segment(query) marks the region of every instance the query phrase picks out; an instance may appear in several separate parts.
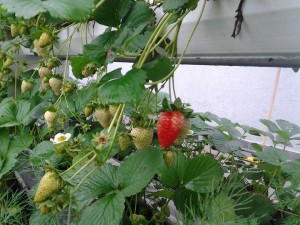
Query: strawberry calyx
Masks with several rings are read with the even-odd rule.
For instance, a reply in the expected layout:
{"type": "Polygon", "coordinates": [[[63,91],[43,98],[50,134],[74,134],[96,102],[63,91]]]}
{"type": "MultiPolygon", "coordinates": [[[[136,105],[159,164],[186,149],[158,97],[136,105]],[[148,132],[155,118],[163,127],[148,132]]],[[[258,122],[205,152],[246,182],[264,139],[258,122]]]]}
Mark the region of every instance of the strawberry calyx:
{"type": "Polygon", "coordinates": [[[182,103],[182,101],[180,98],[176,98],[174,102],[172,103],[171,104],[167,98],[164,98],[162,102],[162,107],[160,111],[161,112],[168,112],[179,111],[183,114],[185,118],[190,118],[194,117],[193,110],[193,109],[187,107],[191,105],[188,103],[182,103]]]}

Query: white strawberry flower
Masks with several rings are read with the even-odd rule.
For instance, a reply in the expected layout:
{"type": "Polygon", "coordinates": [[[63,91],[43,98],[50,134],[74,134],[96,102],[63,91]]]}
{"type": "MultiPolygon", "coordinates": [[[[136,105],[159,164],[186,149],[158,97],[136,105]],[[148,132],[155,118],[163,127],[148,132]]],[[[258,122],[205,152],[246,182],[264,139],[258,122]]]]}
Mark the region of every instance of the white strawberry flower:
{"type": "Polygon", "coordinates": [[[62,134],[64,133],[57,133],[54,138],[53,140],[51,137],[50,141],[54,143],[52,144],[58,144],[68,141],[70,139],[71,135],[70,133],[62,134]]]}

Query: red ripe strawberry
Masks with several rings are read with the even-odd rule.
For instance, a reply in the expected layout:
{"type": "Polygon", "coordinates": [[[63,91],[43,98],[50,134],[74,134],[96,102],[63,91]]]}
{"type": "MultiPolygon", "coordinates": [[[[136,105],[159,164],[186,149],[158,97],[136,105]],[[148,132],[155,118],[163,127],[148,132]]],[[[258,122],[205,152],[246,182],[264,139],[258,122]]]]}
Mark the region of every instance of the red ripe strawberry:
{"type": "Polygon", "coordinates": [[[185,124],[185,118],[183,114],[179,111],[175,111],[171,112],[163,112],[160,116],[158,120],[157,127],[158,140],[163,149],[165,149],[171,146],[180,134],[185,124]]]}

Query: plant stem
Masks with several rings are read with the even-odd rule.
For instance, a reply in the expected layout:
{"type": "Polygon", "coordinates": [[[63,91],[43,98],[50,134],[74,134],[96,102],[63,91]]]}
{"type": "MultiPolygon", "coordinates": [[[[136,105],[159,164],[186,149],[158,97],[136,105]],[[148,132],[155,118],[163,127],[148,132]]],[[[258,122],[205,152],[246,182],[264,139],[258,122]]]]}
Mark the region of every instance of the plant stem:
{"type": "Polygon", "coordinates": [[[144,63],[145,62],[148,55],[150,53],[151,47],[155,42],[159,35],[165,27],[165,26],[173,14],[173,13],[169,14],[166,14],[166,15],[160,22],[151,36],[146,46],[145,47],[143,52],[136,66],[136,68],[141,68],[144,63]]]}
{"type": "Polygon", "coordinates": [[[74,194],[77,190],[82,184],[85,180],[86,179],[100,166],[96,166],[94,167],[90,170],[88,174],[86,174],[86,175],[79,183],[75,188],[73,192],[74,194]]]}
{"type": "Polygon", "coordinates": [[[100,0],[97,4],[93,10],[93,14],[105,1],[106,0],[100,0]]]}
{"type": "Polygon", "coordinates": [[[94,153],[92,151],[88,153],[79,160],[73,164],[73,165],[66,170],[64,172],[60,173],[60,177],[61,176],[65,174],[75,167],[76,166],[82,161],[86,158],[91,154],[94,153]]]}
{"type": "MultiPolygon", "coordinates": [[[[113,126],[118,115],[119,115],[119,111],[120,111],[122,107],[121,103],[118,107],[118,108],[116,112],[110,125],[107,132],[108,132],[108,135],[110,133],[113,126]]],[[[119,116],[124,116],[122,115],[121,115],[119,116]]]]}
{"type": "Polygon", "coordinates": [[[125,201],[130,213],[130,218],[132,218],[133,213],[132,209],[130,205],[130,203],[127,199],[126,197],[125,200],[125,201]]]}
{"type": "Polygon", "coordinates": [[[116,136],[118,132],[118,128],[120,124],[122,119],[123,119],[123,114],[125,106],[125,104],[123,104],[121,110],[117,123],[114,133],[113,138],[108,151],[105,157],[104,163],[105,162],[108,160],[108,159],[112,150],[113,144],[115,142],[116,136]]]}
{"type": "Polygon", "coordinates": [[[97,156],[98,155],[94,155],[89,161],[84,164],[86,165],[84,165],[74,174],[73,175],[69,180],[71,180],[83,170],[92,163],[97,156]]]}
{"type": "Polygon", "coordinates": [[[189,37],[183,52],[176,66],[175,67],[167,76],[160,80],[155,82],[149,83],[147,84],[151,85],[155,85],[164,81],[170,78],[177,69],[181,63],[182,60],[190,43],[193,36],[195,32],[197,27],[198,27],[199,23],[200,22],[203,15],[206,4],[206,1],[203,1],[202,9],[200,14],[194,27],[189,37]]]}

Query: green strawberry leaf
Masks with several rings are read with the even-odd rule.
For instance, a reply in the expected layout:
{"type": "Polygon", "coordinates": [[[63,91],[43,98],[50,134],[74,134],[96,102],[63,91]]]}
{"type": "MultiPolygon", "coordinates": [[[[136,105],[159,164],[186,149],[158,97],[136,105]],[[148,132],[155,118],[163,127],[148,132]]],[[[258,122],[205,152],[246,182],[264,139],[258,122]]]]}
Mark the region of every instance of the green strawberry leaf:
{"type": "Polygon", "coordinates": [[[104,2],[94,13],[95,20],[100,24],[112,27],[118,27],[121,23],[121,22],[124,17],[128,12],[130,8],[131,2],[130,0],[110,0],[108,1],[104,1],[104,2]]]}
{"type": "Polygon", "coordinates": [[[288,156],[286,152],[284,152],[280,149],[273,147],[264,147],[264,151],[260,152],[256,152],[255,155],[256,155],[258,159],[275,166],[280,166],[285,162],[288,160],[288,156]]]}
{"type": "Polygon", "coordinates": [[[72,67],[72,72],[75,77],[79,79],[83,78],[82,71],[82,70],[85,66],[86,65],[91,62],[91,59],[88,57],[84,55],[80,55],[80,56],[73,57],[70,59],[72,67]]]}
{"type": "Polygon", "coordinates": [[[112,48],[116,45],[115,43],[117,38],[120,36],[116,34],[116,31],[110,31],[108,28],[104,33],[95,38],[91,43],[84,46],[84,54],[93,61],[98,64],[103,64],[109,59],[108,54],[112,48]]]}
{"type": "Polygon", "coordinates": [[[204,193],[213,191],[214,189],[219,183],[223,177],[223,171],[218,161],[212,157],[208,155],[202,155],[194,158],[190,161],[184,175],[183,182],[185,187],[193,191],[196,191],[204,193]]]}
{"type": "Polygon", "coordinates": [[[31,106],[30,102],[25,100],[19,100],[15,102],[12,98],[8,98],[4,100],[3,100],[0,105],[0,127],[9,127],[23,124],[24,125],[28,125],[31,120],[32,115],[31,106]]]}
{"type": "Polygon", "coordinates": [[[184,216],[184,217],[192,219],[194,216],[199,215],[200,215],[200,208],[199,203],[200,203],[198,194],[197,193],[186,189],[182,187],[181,188],[177,188],[174,194],[174,203],[176,207],[177,210],[181,212],[184,216]]]}
{"type": "Polygon", "coordinates": [[[142,70],[134,68],[127,73],[122,77],[118,79],[114,79],[107,82],[100,86],[98,92],[100,94],[102,102],[106,104],[112,104],[129,103],[137,99],[143,92],[145,88],[144,86],[147,78],[146,73],[142,70]]]}
{"type": "Polygon", "coordinates": [[[190,1],[191,0],[164,0],[163,8],[164,12],[170,12],[175,11],[179,9],[184,6],[184,5],[190,1]]]}
{"type": "Polygon", "coordinates": [[[17,121],[16,116],[17,112],[16,107],[16,105],[13,99],[12,98],[8,98],[4,100],[3,100],[0,105],[0,127],[9,127],[13,126],[20,125],[19,121],[17,121]]]}
{"type": "Polygon", "coordinates": [[[86,208],[83,212],[81,219],[79,222],[79,225],[86,225],[88,221],[88,225],[101,225],[116,224],[120,224],[120,222],[123,216],[123,212],[125,207],[124,205],[125,199],[122,193],[114,193],[110,194],[105,196],[106,197],[101,198],[91,205],[86,208]]]}
{"type": "Polygon", "coordinates": [[[70,20],[79,21],[87,18],[91,13],[94,6],[93,0],[63,0],[65,1],[57,0],[46,1],[42,0],[12,0],[8,1],[4,0],[0,0],[0,3],[2,3],[2,7],[6,9],[10,12],[15,13],[17,17],[23,17],[26,19],[32,18],[40,13],[50,13],[51,16],[55,18],[60,18],[70,20]]]}
{"type": "Polygon", "coordinates": [[[81,201],[94,198],[102,194],[108,193],[114,191],[118,189],[118,184],[117,169],[119,168],[110,164],[105,164],[95,170],[84,182],[78,190],[76,194],[77,198],[77,200],[81,201]]]}
{"type": "Polygon", "coordinates": [[[129,12],[127,16],[125,17],[123,22],[122,23],[121,27],[126,27],[132,29],[132,30],[142,26],[146,27],[149,23],[154,22],[155,22],[155,15],[152,9],[150,8],[149,7],[147,3],[141,1],[137,1],[129,12]]]}
{"type": "Polygon", "coordinates": [[[29,225],[45,225],[56,224],[57,222],[56,218],[51,215],[50,213],[45,215],[41,214],[40,209],[38,209],[33,212],[32,213],[29,220],[29,225]]]}
{"type": "Polygon", "coordinates": [[[30,164],[33,166],[40,166],[44,164],[46,159],[49,159],[54,153],[54,146],[52,142],[48,141],[44,141],[40,143],[33,149],[33,150],[30,155],[30,164]]]}
{"type": "Polygon", "coordinates": [[[96,86],[97,86],[95,82],[90,82],[87,86],[80,89],[77,94],[75,104],[77,111],[81,111],[82,112],[84,108],[90,101],[93,97],[93,94],[94,96],[96,90],[96,86]]]}
{"type": "Polygon", "coordinates": [[[150,27],[145,30],[144,31],[145,27],[146,26],[142,25],[141,26],[131,31],[128,30],[126,26],[125,30],[126,28],[128,32],[127,38],[123,46],[122,45],[122,50],[124,47],[124,51],[132,53],[130,52],[134,52],[133,53],[139,52],[143,49],[150,38],[154,31],[154,27],[150,27]]]}
{"type": "Polygon", "coordinates": [[[121,191],[126,197],[131,196],[139,192],[151,181],[153,177],[156,173],[162,162],[162,152],[158,149],[152,148],[148,148],[150,149],[145,149],[141,151],[138,151],[126,158],[120,165],[118,172],[118,179],[120,183],[121,187],[121,191]]]}
{"type": "Polygon", "coordinates": [[[75,103],[77,99],[73,98],[75,97],[71,95],[69,95],[67,96],[61,100],[60,106],[61,108],[61,113],[68,117],[70,117],[74,116],[75,113],[76,115],[76,109],[75,104],[77,103],[75,103]]]}
{"type": "Polygon", "coordinates": [[[234,224],[236,216],[235,213],[234,205],[234,201],[229,197],[223,193],[221,192],[220,194],[213,198],[209,206],[207,211],[209,216],[208,221],[209,219],[209,224],[234,224]]]}
{"type": "Polygon", "coordinates": [[[277,124],[269,120],[265,119],[261,119],[260,122],[264,124],[266,126],[267,126],[270,132],[275,133],[281,129],[276,125],[277,124]]]}
{"type": "Polygon", "coordinates": [[[2,164],[0,168],[0,178],[4,175],[8,173],[15,165],[17,163],[17,159],[16,158],[21,152],[29,147],[33,140],[33,138],[30,134],[26,133],[22,135],[16,135],[12,141],[10,141],[10,137],[7,129],[1,127],[0,132],[1,133],[0,140],[0,157],[2,164]]]}
{"type": "Polygon", "coordinates": [[[174,68],[171,62],[168,58],[160,58],[162,59],[155,60],[150,62],[143,65],[141,69],[147,72],[147,76],[149,80],[156,81],[158,81],[166,77],[174,68]]]}
{"type": "MultiPolygon", "coordinates": [[[[124,76],[122,75],[121,71],[121,68],[119,68],[106,74],[102,77],[99,83],[99,87],[100,86],[103,84],[104,84],[109,81],[114,79],[118,79],[124,76]]],[[[99,92],[99,97],[101,96],[99,92]]]]}
{"type": "Polygon", "coordinates": [[[258,224],[264,224],[270,221],[271,216],[272,216],[275,211],[273,204],[273,202],[266,196],[267,195],[246,193],[247,194],[240,195],[235,204],[235,211],[237,216],[243,216],[244,218],[255,217],[253,218],[258,218],[260,223],[258,224]]]}
{"type": "Polygon", "coordinates": [[[172,188],[179,187],[183,182],[183,178],[186,170],[188,166],[188,161],[186,157],[185,157],[183,153],[178,152],[175,157],[173,164],[170,168],[164,163],[162,167],[159,169],[158,173],[161,184],[167,188],[172,188]]]}

